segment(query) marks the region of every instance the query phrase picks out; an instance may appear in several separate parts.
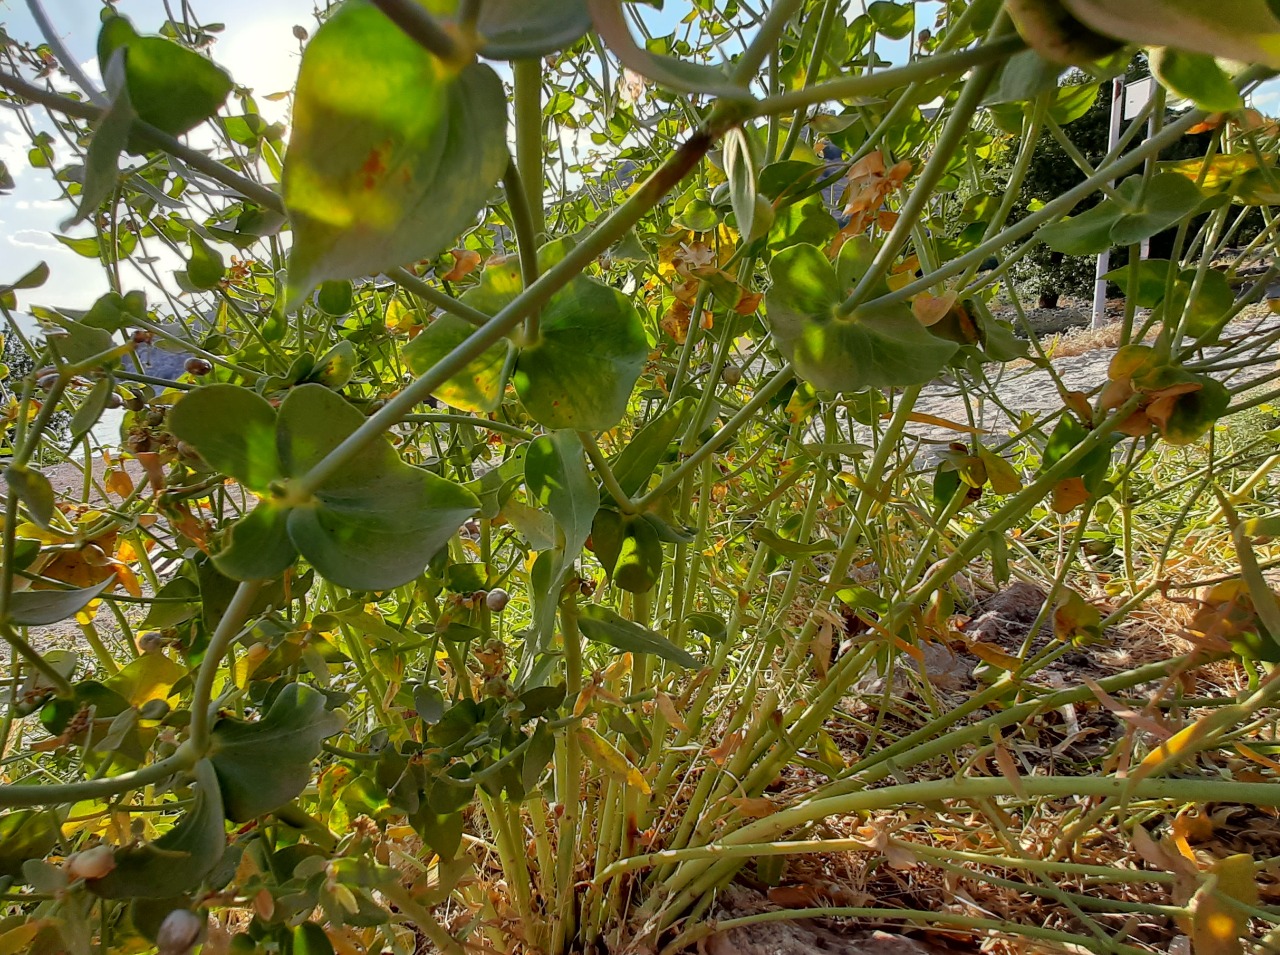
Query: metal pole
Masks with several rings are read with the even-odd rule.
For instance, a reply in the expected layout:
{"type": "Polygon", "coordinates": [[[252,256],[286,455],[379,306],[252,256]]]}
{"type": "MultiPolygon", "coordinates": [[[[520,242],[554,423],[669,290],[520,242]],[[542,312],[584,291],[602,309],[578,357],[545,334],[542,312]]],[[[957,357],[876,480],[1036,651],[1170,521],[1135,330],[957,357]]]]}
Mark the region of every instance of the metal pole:
{"type": "MultiPolygon", "coordinates": [[[[1144,261],[1148,259],[1150,254],[1150,237],[1141,239],[1140,255],[1140,259],[1144,261]]],[[[1156,123],[1156,111],[1152,110],[1151,114],[1148,119],[1147,130],[1147,139],[1151,138],[1155,135],[1156,123]]],[[[1154,158],[1148,162],[1155,162],[1154,158]]]]}
{"type": "MultiPolygon", "coordinates": [[[[1098,255],[1095,274],[1095,288],[1092,319],[1092,327],[1096,329],[1104,327],[1107,323],[1106,308],[1106,292],[1107,282],[1104,277],[1109,270],[1110,249],[1098,255]]],[[[1108,154],[1114,150],[1119,140],[1125,85],[1123,75],[1113,79],[1111,110],[1108,140],[1108,154]]]]}

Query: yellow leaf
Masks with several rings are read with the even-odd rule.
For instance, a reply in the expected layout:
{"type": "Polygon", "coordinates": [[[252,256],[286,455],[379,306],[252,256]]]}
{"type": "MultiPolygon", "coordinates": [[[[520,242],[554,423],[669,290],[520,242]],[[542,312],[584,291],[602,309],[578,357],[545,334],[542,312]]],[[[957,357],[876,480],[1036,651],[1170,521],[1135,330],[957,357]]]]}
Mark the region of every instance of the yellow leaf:
{"type": "Polygon", "coordinates": [[[463,278],[479,267],[481,259],[479,253],[466,249],[454,249],[448,253],[454,257],[454,265],[442,278],[447,281],[457,281],[463,278]]]}
{"type": "Polygon", "coordinates": [[[1022,798],[1026,799],[1026,793],[1022,778],[1015,760],[998,729],[993,724],[990,735],[993,743],[995,761],[1000,772],[1011,785],[1015,794],[1022,798]]]}
{"type": "Polygon", "coordinates": [[[914,273],[907,271],[892,273],[886,277],[885,282],[891,291],[896,291],[908,285],[915,280],[914,273]]]}
{"type": "Polygon", "coordinates": [[[979,445],[977,449],[978,456],[986,467],[988,480],[994,493],[1003,495],[1015,493],[1021,489],[1023,485],[1019,476],[1011,464],[1007,461],[987,448],[979,445]]]}
{"type": "Polygon", "coordinates": [[[752,819],[765,818],[774,814],[777,810],[777,806],[768,797],[739,797],[729,796],[724,800],[734,806],[745,818],[752,819]]]}
{"type": "Polygon", "coordinates": [[[1022,665],[1022,661],[1017,657],[1010,654],[994,644],[980,641],[974,641],[968,645],[968,650],[984,662],[1003,670],[1014,671],[1022,665]]]}
{"type": "Polygon", "coordinates": [[[655,697],[656,706],[658,711],[670,726],[681,731],[687,730],[687,725],[677,710],[671,697],[662,691],[657,691],[655,697]]]}
{"type": "Polygon", "coordinates": [[[1244,950],[1239,938],[1248,930],[1248,914],[1231,905],[1223,896],[1250,905],[1256,905],[1258,900],[1254,861],[1250,855],[1241,853],[1217,861],[1210,870],[1210,876],[1197,892],[1192,901],[1191,936],[1195,955],[1242,955],[1244,950]]]}
{"type": "Polygon", "coordinates": [[[579,728],[576,735],[584,752],[591,761],[607,775],[636,788],[646,795],[651,793],[650,786],[638,769],[615,747],[594,730],[589,727],[584,726],[579,728]]]}
{"type": "Polygon", "coordinates": [[[912,311],[919,322],[926,327],[934,325],[943,319],[955,304],[957,297],[956,292],[952,291],[936,297],[923,292],[913,297],[912,302],[912,311]]]}
{"type": "Polygon", "coordinates": [[[1052,493],[1052,509],[1059,514],[1065,514],[1086,502],[1089,498],[1089,493],[1081,477],[1070,477],[1058,482],[1055,486],[1052,493]]]}
{"type": "MultiPolygon", "coordinates": [[[[926,424],[954,431],[972,434],[984,434],[989,433],[988,429],[972,426],[941,417],[921,412],[913,412],[907,415],[907,420],[912,422],[926,424]]],[[[889,412],[880,417],[888,419],[894,416],[889,412]]]]}
{"type": "Polygon", "coordinates": [[[1064,642],[1077,642],[1093,640],[1101,636],[1101,614],[1098,608],[1086,602],[1082,596],[1074,590],[1064,589],[1054,610],[1053,621],[1055,637],[1064,642]]]}
{"type": "Polygon", "coordinates": [[[0,935],[0,955],[18,955],[29,950],[30,944],[45,927],[56,924],[55,920],[45,919],[36,919],[27,922],[0,935]]]}
{"type": "Polygon", "coordinates": [[[830,735],[824,730],[820,730],[818,736],[818,757],[825,764],[838,772],[846,769],[846,764],[838,746],[830,735]]]}
{"type": "Polygon", "coordinates": [[[1142,761],[1131,775],[1136,782],[1146,778],[1168,762],[1174,761],[1196,750],[1196,745],[1209,731],[1211,725],[1202,719],[1182,729],[1150,752],[1142,761]]]}

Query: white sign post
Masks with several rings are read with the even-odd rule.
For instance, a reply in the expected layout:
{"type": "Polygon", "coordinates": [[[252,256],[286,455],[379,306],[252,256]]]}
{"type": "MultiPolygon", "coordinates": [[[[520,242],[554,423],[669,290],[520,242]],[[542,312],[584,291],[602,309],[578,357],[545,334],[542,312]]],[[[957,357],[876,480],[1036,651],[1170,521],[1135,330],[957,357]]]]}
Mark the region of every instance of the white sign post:
{"type": "MultiPolygon", "coordinates": [[[[1108,147],[1108,153],[1114,151],[1119,140],[1121,121],[1132,119],[1141,114],[1153,97],[1155,89],[1155,79],[1149,76],[1126,85],[1122,76],[1113,80],[1108,147]]],[[[1110,250],[1098,255],[1095,274],[1095,289],[1092,318],[1092,327],[1096,329],[1104,327],[1107,323],[1106,308],[1106,292],[1107,282],[1104,277],[1110,269],[1110,250]]],[[[1141,246],[1141,259],[1147,259],[1149,252],[1149,240],[1143,239],[1141,246]]],[[[1153,134],[1155,118],[1153,113],[1148,119],[1148,138],[1153,134]]]]}
{"type": "MultiPolygon", "coordinates": [[[[1095,329],[1103,328],[1107,323],[1106,310],[1106,295],[1107,281],[1104,277],[1109,270],[1110,250],[1106,250],[1098,256],[1095,271],[1095,288],[1091,326],[1095,329]]],[[[1118,144],[1122,117],[1125,111],[1122,101],[1125,96],[1125,87],[1124,80],[1122,76],[1113,79],[1109,132],[1108,137],[1108,153],[1113,152],[1118,144]]]]}

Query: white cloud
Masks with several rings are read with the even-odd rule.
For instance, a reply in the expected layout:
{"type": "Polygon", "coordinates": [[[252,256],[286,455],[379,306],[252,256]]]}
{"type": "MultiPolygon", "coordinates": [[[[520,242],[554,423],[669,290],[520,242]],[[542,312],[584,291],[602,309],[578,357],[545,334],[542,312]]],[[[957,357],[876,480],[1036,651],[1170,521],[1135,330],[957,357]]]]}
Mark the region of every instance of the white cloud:
{"type": "Polygon", "coordinates": [[[21,229],[6,237],[7,241],[12,245],[36,249],[60,251],[64,248],[50,234],[31,229],[21,229]]]}
{"type": "Polygon", "coordinates": [[[30,148],[30,144],[27,136],[12,113],[6,109],[0,111],[0,161],[4,162],[11,176],[17,181],[28,169],[27,155],[30,148]]]}

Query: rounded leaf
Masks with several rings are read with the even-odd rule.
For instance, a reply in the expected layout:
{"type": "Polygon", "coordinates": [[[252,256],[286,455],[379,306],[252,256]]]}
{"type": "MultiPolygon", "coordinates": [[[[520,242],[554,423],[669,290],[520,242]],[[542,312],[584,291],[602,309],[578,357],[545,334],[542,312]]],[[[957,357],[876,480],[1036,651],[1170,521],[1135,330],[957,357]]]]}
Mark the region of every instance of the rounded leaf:
{"type": "Polygon", "coordinates": [[[472,222],[507,163],[506,102],[501,80],[489,67],[474,63],[457,70],[435,58],[371,4],[346,3],[323,23],[305,50],[295,96],[292,133],[283,174],[283,194],[295,235],[289,259],[288,308],[296,307],[312,287],[327,279],[355,278],[440,254],[472,222]]]}

